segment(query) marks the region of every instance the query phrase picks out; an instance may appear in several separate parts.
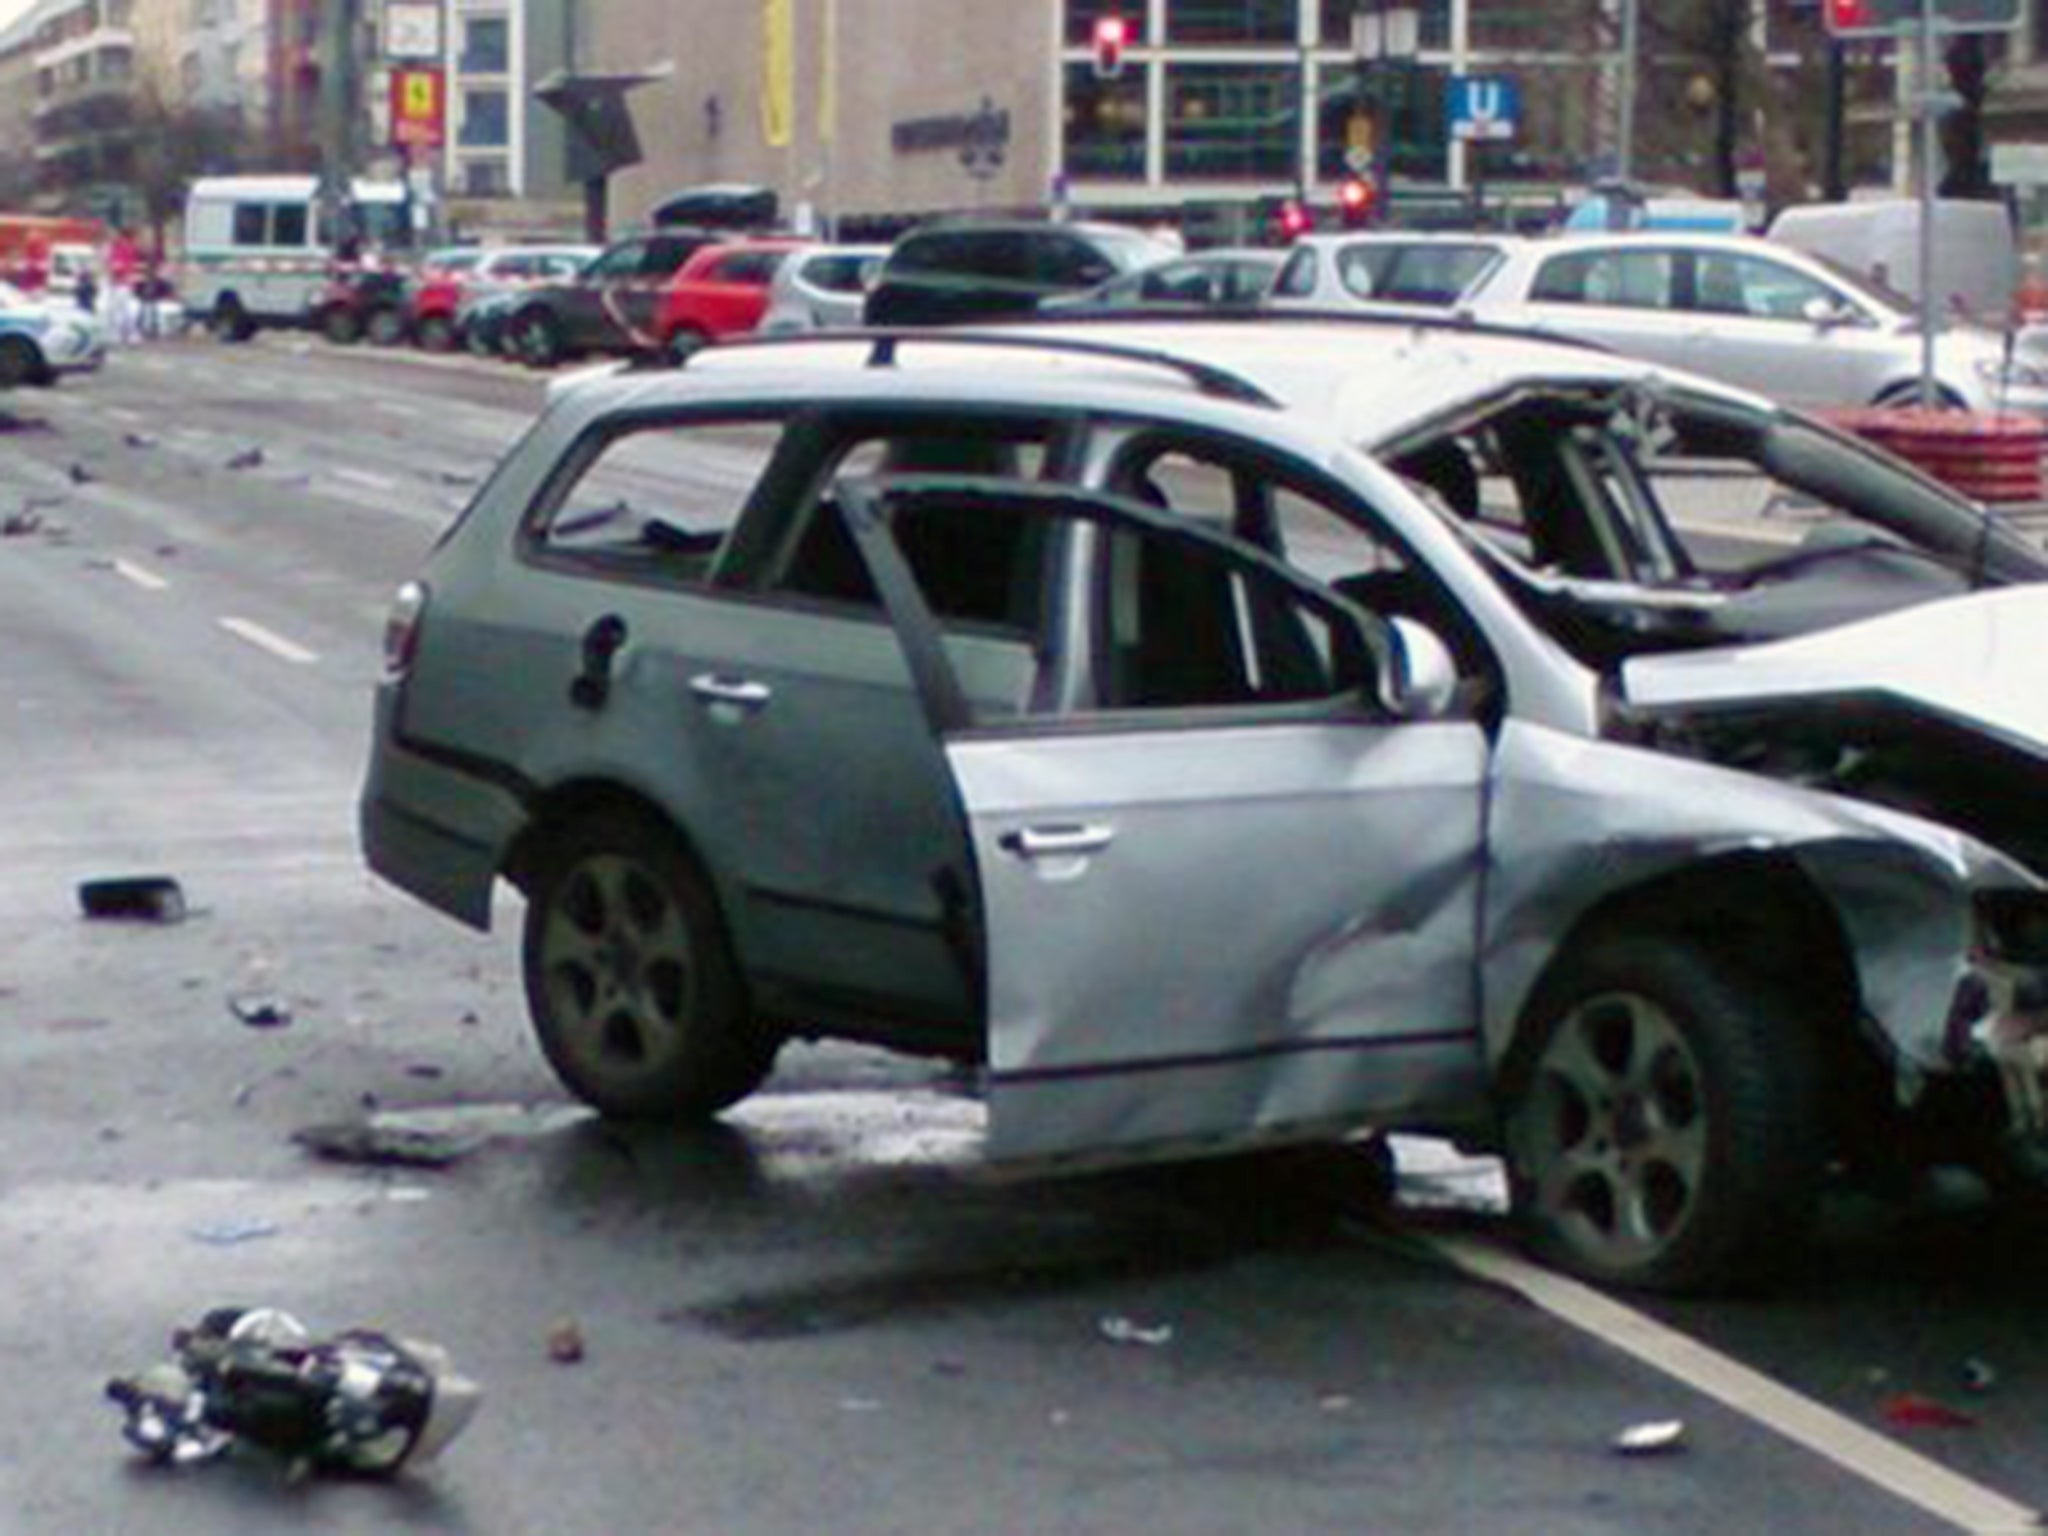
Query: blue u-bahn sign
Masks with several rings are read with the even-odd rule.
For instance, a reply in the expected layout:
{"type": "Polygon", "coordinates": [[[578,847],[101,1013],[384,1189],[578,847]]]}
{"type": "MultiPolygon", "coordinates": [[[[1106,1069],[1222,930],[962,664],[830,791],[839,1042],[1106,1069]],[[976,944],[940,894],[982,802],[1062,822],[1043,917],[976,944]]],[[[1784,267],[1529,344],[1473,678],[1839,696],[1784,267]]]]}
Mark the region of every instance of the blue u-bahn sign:
{"type": "Polygon", "coordinates": [[[1519,126],[1520,106],[1518,82],[1512,77],[1501,75],[1463,75],[1451,77],[1446,97],[1450,134],[1456,140],[1506,140],[1515,137],[1519,126]]]}

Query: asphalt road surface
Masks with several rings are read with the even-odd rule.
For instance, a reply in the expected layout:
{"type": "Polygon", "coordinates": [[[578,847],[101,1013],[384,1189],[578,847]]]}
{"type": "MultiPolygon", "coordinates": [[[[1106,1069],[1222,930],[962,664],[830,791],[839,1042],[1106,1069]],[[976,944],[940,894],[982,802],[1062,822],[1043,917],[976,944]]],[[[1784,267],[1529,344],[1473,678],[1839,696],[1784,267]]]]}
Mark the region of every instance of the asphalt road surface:
{"type": "Polygon", "coordinates": [[[539,404],[539,381],[508,368],[267,338],[242,348],[193,339],[119,354],[102,375],[0,399],[0,706],[8,748],[0,817],[0,1362],[0,1530],[16,1536],[98,1533],[886,1533],[1644,1533],[2018,1531],[2047,1496],[2048,1331],[2041,1327],[2039,1230],[1954,1185],[1893,1206],[1842,1199],[1786,1287],[1766,1298],[1641,1310],[1559,1284],[1515,1258],[1490,1207],[1492,1171],[1410,1142],[1398,1207],[1375,1206],[1357,1159],[1304,1154],[1041,1183],[994,1183],[977,1168],[973,1095],[931,1067],[842,1048],[792,1049],[769,1087],[707,1132],[615,1131],[575,1109],[554,1085],[524,1027],[508,898],[492,936],[471,935],[371,880],[355,853],[353,818],[385,600],[539,404]],[[101,1385],[161,1357],[172,1329],[228,1304],[283,1306],[320,1331],[363,1323],[441,1342],[486,1392],[480,1416],[440,1463],[389,1484],[300,1477],[258,1455],[163,1471],[131,1457],[101,1385]],[[437,1138],[456,1160],[434,1170],[318,1160],[293,1133],[367,1117],[437,1138]],[[164,874],[179,881],[190,910],[180,923],[85,921],[76,888],[93,877],[164,874]],[[1683,1427],[1664,1455],[1617,1455],[1618,1433],[1672,1420],[1683,1427]],[[550,1355],[573,1332],[583,1358],[550,1355]]]}

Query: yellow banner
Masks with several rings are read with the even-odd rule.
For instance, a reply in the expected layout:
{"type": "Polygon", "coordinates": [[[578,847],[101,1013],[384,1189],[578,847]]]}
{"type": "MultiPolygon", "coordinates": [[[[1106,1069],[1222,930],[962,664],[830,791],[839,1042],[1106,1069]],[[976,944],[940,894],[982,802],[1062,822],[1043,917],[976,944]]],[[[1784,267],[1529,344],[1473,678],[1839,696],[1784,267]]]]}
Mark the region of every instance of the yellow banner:
{"type": "Polygon", "coordinates": [[[794,110],[794,0],[762,0],[763,40],[761,98],[762,130],[764,140],[770,148],[785,148],[792,143],[794,110]]]}

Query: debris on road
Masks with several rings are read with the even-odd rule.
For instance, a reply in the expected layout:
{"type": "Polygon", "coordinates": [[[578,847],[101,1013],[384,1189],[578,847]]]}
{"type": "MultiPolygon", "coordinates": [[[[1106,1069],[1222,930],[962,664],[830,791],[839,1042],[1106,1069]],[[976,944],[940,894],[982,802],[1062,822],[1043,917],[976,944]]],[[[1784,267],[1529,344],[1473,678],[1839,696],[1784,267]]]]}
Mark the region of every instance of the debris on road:
{"type": "Polygon", "coordinates": [[[74,462],[67,466],[67,475],[71,483],[75,485],[83,485],[91,483],[98,477],[83,464],[78,462],[74,462]]]}
{"type": "Polygon", "coordinates": [[[190,1229],[190,1236],[197,1241],[213,1246],[233,1246],[278,1235],[282,1229],[277,1223],[257,1218],[240,1218],[205,1224],[190,1229]]]}
{"type": "Polygon", "coordinates": [[[31,535],[42,528],[43,520],[40,514],[32,510],[22,510],[7,514],[4,519],[0,519],[0,536],[13,538],[31,535]]]}
{"type": "Polygon", "coordinates": [[[1888,1423],[1902,1427],[1973,1428],[1979,1423],[1976,1416],[1930,1397],[1915,1393],[1901,1392],[1888,1395],[1880,1404],[1882,1415],[1888,1423]]]}
{"type": "Polygon", "coordinates": [[[292,1141],[314,1154],[327,1160],[371,1165],[446,1168],[471,1154],[491,1138],[485,1131],[440,1129],[394,1123],[374,1115],[359,1119],[308,1126],[293,1132],[292,1141]]]}
{"type": "Polygon", "coordinates": [[[235,453],[225,461],[225,467],[232,470],[241,470],[259,467],[265,460],[264,450],[259,446],[252,446],[235,453]]]}
{"type": "Polygon", "coordinates": [[[1979,1357],[1970,1357],[1963,1362],[1961,1369],[1962,1381],[1965,1389],[1973,1393],[1983,1393],[1992,1390],[1997,1384],[1997,1374],[1995,1368],[1988,1362],[1979,1357]]]}
{"type": "Polygon", "coordinates": [[[130,431],[123,434],[123,441],[126,446],[138,449],[144,449],[153,448],[157,443],[157,439],[151,435],[134,431],[130,431]]]}
{"type": "Polygon", "coordinates": [[[1672,1419],[1640,1422],[1623,1429],[1610,1443],[1615,1454],[1631,1457],[1644,1457],[1673,1454],[1686,1449],[1687,1428],[1683,1420],[1672,1419]]]}
{"type": "Polygon", "coordinates": [[[174,1331],[171,1358],[133,1376],[109,1380],[104,1391],[124,1412],[123,1436],[153,1463],[182,1464],[212,1459],[242,1440],[290,1460],[293,1466],[383,1476],[436,1455],[465,1427],[481,1400],[477,1385],[456,1373],[447,1352],[435,1345],[359,1328],[316,1341],[298,1320],[276,1309],[221,1308],[206,1314],[195,1328],[174,1331]]]}
{"type": "Polygon", "coordinates": [[[269,995],[252,994],[237,994],[229,997],[228,1006],[238,1020],[251,1028],[274,1029],[288,1027],[294,1019],[291,1010],[281,999],[269,995]]]}
{"type": "Polygon", "coordinates": [[[548,1358],[558,1364],[580,1364],[586,1357],[586,1343],[580,1326],[572,1319],[564,1318],[552,1323],[546,1333],[546,1346],[548,1358]]]}
{"type": "Polygon", "coordinates": [[[91,919],[140,921],[161,924],[174,924],[184,920],[188,912],[182,888],[176,880],[167,876],[134,876],[89,880],[78,885],[78,897],[83,915],[91,919]]]}
{"type": "Polygon", "coordinates": [[[1112,1343],[1152,1348],[1162,1347],[1170,1343],[1175,1335],[1171,1324],[1143,1324],[1121,1314],[1102,1317],[1098,1322],[1098,1330],[1102,1337],[1112,1343]]]}

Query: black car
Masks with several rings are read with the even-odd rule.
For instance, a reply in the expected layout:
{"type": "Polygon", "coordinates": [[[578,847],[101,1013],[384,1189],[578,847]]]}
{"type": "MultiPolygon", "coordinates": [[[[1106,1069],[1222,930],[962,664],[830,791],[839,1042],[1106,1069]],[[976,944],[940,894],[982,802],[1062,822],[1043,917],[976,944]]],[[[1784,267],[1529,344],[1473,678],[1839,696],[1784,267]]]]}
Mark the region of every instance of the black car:
{"type": "Polygon", "coordinates": [[[1018,221],[944,224],[915,228],[895,242],[866,301],[863,318],[867,325],[937,324],[1031,314],[1047,297],[1086,290],[1176,254],[1171,246],[1138,230],[1114,225],[1018,221]]]}
{"type": "Polygon", "coordinates": [[[508,351],[530,364],[546,367],[573,355],[590,352],[632,352],[649,349],[664,285],[696,251],[722,238],[716,231],[661,231],[624,239],[612,245],[572,279],[534,289],[510,314],[503,330],[508,351]]]}

